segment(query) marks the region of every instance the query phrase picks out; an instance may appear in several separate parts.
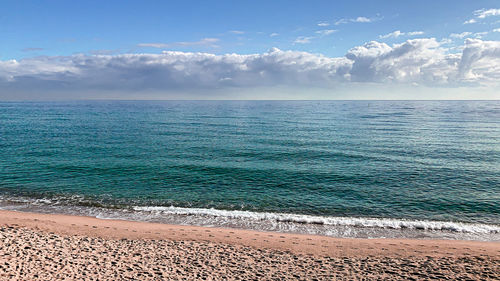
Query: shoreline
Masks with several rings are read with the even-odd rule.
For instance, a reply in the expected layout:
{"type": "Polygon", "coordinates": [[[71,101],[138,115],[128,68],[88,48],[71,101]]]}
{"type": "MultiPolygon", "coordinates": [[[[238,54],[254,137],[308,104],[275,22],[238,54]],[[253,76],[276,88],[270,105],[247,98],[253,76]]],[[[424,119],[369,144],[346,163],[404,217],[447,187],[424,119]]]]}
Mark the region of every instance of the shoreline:
{"type": "MultiPolygon", "coordinates": [[[[120,248],[123,256],[135,252],[145,258],[163,251],[174,251],[177,256],[192,255],[189,262],[171,265],[181,268],[191,268],[193,260],[220,260],[214,256],[229,254],[235,258],[241,255],[250,255],[253,259],[256,267],[239,264],[233,265],[251,275],[243,275],[249,278],[263,269],[257,269],[265,261],[267,266],[277,263],[275,274],[289,274],[289,268],[304,262],[316,269],[319,279],[332,277],[342,279],[343,274],[337,276],[334,261],[340,263],[344,269],[358,268],[358,272],[354,276],[368,276],[373,273],[375,277],[403,278],[401,270],[406,273],[413,268],[416,274],[430,265],[434,266],[426,270],[438,277],[444,274],[452,278],[459,276],[470,278],[492,279],[500,277],[500,243],[457,240],[378,239],[338,238],[314,235],[256,231],[250,230],[164,224],[130,221],[101,219],[79,216],[34,213],[0,210],[0,233],[11,240],[0,239],[0,276],[12,276],[3,264],[8,260],[9,267],[26,265],[25,259],[31,255],[16,253],[17,258],[5,258],[13,255],[16,249],[21,252],[35,247],[48,252],[44,257],[57,250],[56,244],[39,245],[44,241],[79,241],[75,248],[74,242],[60,248],[70,247],[74,257],[82,254],[89,246],[81,246],[91,240],[90,246],[102,245],[95,249],[113,249],[120,248]],[[149,248],[166,243],[166,245],[152,252],[149,248]],[[363,267],[364,262],[372,265],[372,269],[363,267]],[[403,269],[409,261],[413,263],[408,269],[403,269]],[[450,266],[453,270],[441,272],[450,266]],[[387,270],[391,270],[395,273],[387,275],[387,270]],[[377,266],[382,266],[378,274],[377,266]]],[[[110,257],[105,254],[96,254],[98,258],[111,259],[122,259],[120,255],[110,257]]],[[[218,267],[230,272],[234,266],[217,264],[218,267]]],[[[200,272],[207,271],[209,277],[217,279],[207,268],[199,267],[200,272]]],[[[156,275],[144,275],[154,281],[156,275]]],[[[315,274],[302,269],[301,274],[315,274]]],[[[80,272],[85,269],[79,267],[72,270],[80,272]]],[[[306,279],[313,278],[307,275],[303,275],[306,279]]],[[[179,276],[189,275],[187,271],[179,276]]],[[[153,259],[158,263],[162,259],[153,259]]],[[[51,257],[47,262],[51,265],[51,257]]],[[[56,274],[50,278],[57,278],[56,274]]]]}
{"type": "Polygon", "coordinates": [[[19,200],[18,204],[0,202],[0,210],[7,210],[31,213],[50,214],[90,217],[109,220],[118,220],[144,222],[172,225],[187,225],[207,227],[225,228],[296,234],[317,235],[337,238],[386,239],[415,239],[485,241],[500,242],[500,225],[477,222],[470,222],[374,217],[357,217],[323,216],[289,213],[261,212],[238,210],[228,210],[197,208],[153,206],[133,206],[129,208],[115,208],[79,206],[53,205],[43,199],[39,203],[36,199],[32,204],[29,200],[19,200]]]}
{"type": "Polygon", "coordinates": [[[0,210],[0,225],[11,225],[64,235],[75,235],[113,239],[147,239],[186,240],[233,244],[282,250],[290,250],[291,252],[318,255],[338,256],[343,254],[352,255],[376,255],[382,248],[387,249],[388,253],[395,253],[403,248],[407,251],[414,251],[416,255],[441,254],[445,252],[450,253],[471,255],[471,250],[476,249],[478,255],[483,252],[500,255],[500,242],[487,241],[453,240],[428,239],[382,238],[367,239],[363,238],[340,238],[318,235],[261,231],[242,229],[184,225],[178,225],[136,221],[108,219],[101,219],[93,217],[58,214],[50,214],[0,210]],[[347,247],[339,251],[339,245],[347,247]],[[440,248],[440,252],[435,251],[436,246],[440,248]],[[291,240],[297,240],[293,244],[291,240]],[[346,246],[354,246],[350,249],[346,246]],[[354,249],[356,245],[359,249],[354,249]]]}

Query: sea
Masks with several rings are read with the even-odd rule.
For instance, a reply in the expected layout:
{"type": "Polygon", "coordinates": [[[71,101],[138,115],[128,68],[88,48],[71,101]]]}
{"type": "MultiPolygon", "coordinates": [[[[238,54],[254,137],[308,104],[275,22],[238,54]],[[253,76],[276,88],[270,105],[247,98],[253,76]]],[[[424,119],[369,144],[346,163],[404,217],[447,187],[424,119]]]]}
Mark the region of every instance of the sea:
{"type": "Polygon", "coordinates": [[[500,101],[70,101],[48,102],[0,102],[0,209],[33,212],[82,215],[106,219],[114,219],[324,235],[332,237],[446,239],[500,241],[500,101]]]}

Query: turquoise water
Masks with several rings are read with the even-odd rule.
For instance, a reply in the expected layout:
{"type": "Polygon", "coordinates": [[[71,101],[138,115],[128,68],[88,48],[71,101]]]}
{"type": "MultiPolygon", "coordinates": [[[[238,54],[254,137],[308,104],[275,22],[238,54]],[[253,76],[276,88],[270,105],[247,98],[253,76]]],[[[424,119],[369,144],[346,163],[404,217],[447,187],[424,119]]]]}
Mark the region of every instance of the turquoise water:
{"type": "Polygon", "coordinates": [[[482,233],[478,239],[500,240],[500,101],[81,101],[77,102],[0,102],[0,205],[7,209],[75,213],[107,217],[194,224],[252,228],[268,230],[310,232],[336,236],[371,237],[457,237],[458,232],[474,240],[478,231],[482,233]]]}

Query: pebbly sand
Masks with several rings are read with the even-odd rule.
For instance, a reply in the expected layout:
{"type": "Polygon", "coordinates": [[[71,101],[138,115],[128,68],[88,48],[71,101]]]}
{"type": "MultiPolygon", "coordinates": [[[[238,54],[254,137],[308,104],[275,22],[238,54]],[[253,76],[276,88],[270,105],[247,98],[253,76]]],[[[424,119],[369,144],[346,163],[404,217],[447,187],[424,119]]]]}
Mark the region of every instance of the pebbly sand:
{"type": "Polygon", "coordinates": [[[342,239],[319,236],[262,232],[243,230],[159,224],[113,220],[104,220],[88,217],[0,211],[0,280],[208,280],[419,280],[442,279],[465,280],[500,280],[500,243],[446,240],[342,239]]]}

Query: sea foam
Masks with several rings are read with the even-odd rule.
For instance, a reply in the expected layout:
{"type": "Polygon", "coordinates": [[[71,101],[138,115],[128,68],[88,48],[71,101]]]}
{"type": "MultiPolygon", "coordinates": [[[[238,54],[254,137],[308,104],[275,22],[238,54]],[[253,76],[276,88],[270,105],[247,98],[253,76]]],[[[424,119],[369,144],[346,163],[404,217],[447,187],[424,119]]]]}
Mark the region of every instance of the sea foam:
{"type": "Polygon", "coordinates": [[[176,215],[197,216],[218,217],[236,219],[243,219],[280,222],[286,222],[304,224],[314,224],[336,226],[367,227],[376,228],[401,229],[408,229],[438,231],[443,231],[469,233],[478,233],[493,234],[500,233],[500,226],[484,224],[478,224],[442,221],[414,220],[382,218],[345,217],[317,216],[297,214],[258,212],[234,210],[227,210],[196,208],[192,208],[153,206],[146,207],[140,206],[136,206],[132,208],[136,211],[142,211],[156,213],[160,213],[164,215],[176,215]]]}

